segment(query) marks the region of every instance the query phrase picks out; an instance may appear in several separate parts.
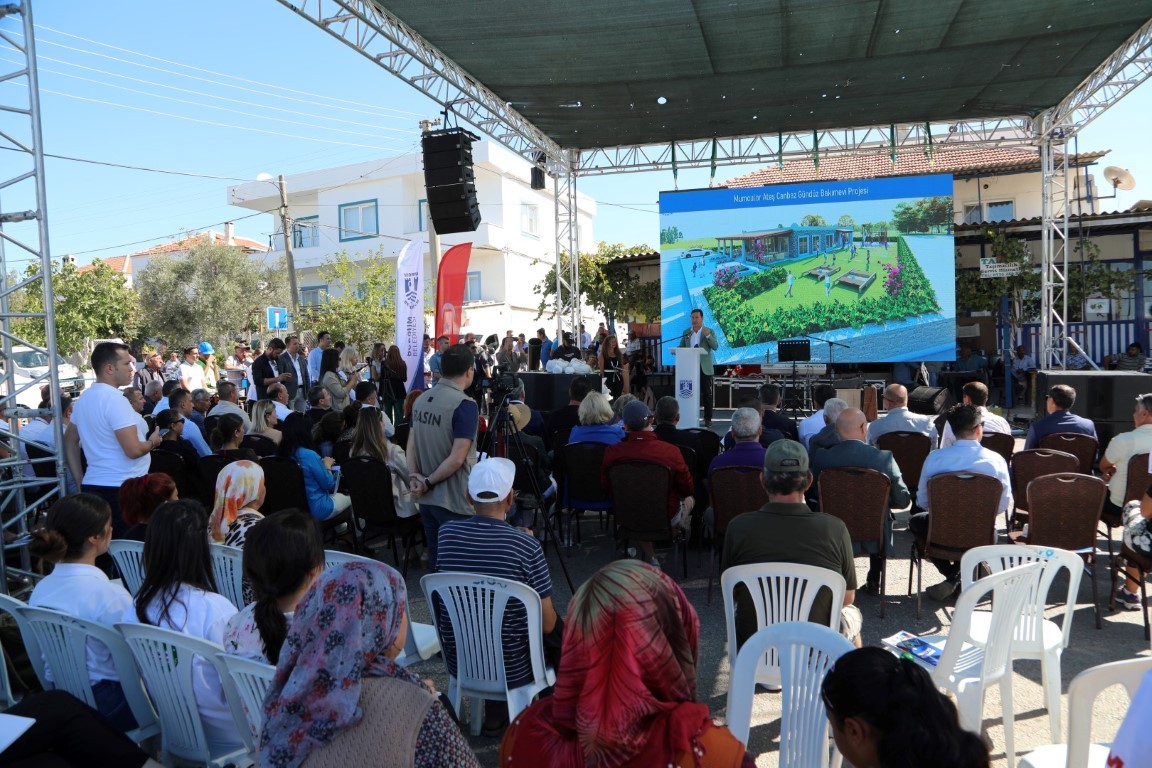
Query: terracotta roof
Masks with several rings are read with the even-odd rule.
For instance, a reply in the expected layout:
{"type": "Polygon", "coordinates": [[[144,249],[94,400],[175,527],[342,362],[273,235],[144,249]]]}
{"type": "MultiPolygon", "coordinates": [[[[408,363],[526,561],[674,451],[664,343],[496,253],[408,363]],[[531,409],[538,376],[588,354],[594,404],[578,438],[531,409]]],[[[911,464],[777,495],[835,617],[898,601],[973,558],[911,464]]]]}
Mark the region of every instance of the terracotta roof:
{"type": "MultiPolygon", "coordinates": [[[[121,274],[126,274],[130,273],[131,260],[126,256],[116,256],[99,260],[111,268],[113,272],[121,274]]],[[[93,264],[87,264],[77,268],[77,272],[85,272],[93,270],[95,268],[93,264]]]]}
{"type": "MultiPolygon", "coordinates": [[[[935,150],[931,164],[924,152],[916,151],[899,153],[894,166],[888,150],[822,157],[818,173],[811,159],[785,161],[783,170],[776,163],[751,173],[728,180],[726,187],[752,187],[783,183],[844,180],[940,173],[950,173],[957,176],[990,175],[1026,171],[1040,171],[1039,151],[1025,148],[1005,148],[949,147],[935,150]]],[[[1072,156],[1073,166],[1082,166],[1093,162],[1107,154],[1108,150],[1099,152],[1087,152],[1072,156]]]]}
{"type": "MultiPolygon", "coordinates": [[[[129,254],[130,256],[147,255],[186,251],[210,238],[212,243],[221,245],[225,244],[225,234],[210,229],[207,233],[194,234],[188,237],[129,254]]],[[[234,246],[261,252],[270,251],[268,244],[247,238],[234,236],[233,241],[234,246]]]]}
{"type": "MultiPolygon", "coordinates": [[[[1152,210],[1129,210],[1123,211],[1102,212],[1080,216],[1069,216],[1069,232],[1074,233],[1080,228],[1096,231],[1106,228],[1121,229],[1130,229],[1134,227],[1145,227],[1152,222],[1152,210]]],[[[955,226],[954,232],[956,240],[984,238],[986,232],[993,229],[1009,233],[1034,231],[1038,232],[1042,224],[1042,217],[1007,220],[996,222],[984,222],[973,224],[959,224],[955,226]]]]}

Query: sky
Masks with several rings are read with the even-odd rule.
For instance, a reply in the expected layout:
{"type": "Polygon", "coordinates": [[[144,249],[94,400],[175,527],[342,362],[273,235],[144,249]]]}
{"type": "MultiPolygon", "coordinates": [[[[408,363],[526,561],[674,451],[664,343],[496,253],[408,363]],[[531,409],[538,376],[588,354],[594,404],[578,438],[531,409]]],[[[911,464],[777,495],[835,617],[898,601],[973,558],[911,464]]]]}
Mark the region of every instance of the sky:
{"type": "MultiPolygon", "coordinates": [[[[273,218],[226,205],[226,187],[262,174],[286,174],[393,156],[418,149],[419,120],[438,116],[438,105],[273,0],[205,0],[189,3],[105,0],[101,2],[34,2],[45,152],[73,158],[192,174],[183,176],[49,158],[46,162],[50,247],[54,258],[74,253],[80,263],[132,252],[192,232],[236,220],[236,234],[267,241],[273,218]]],[[[658,195],[663,190],[707,187],[709,170],[681,170],[676,181],[670,171],[613,175],[579,180],[577,187],[600,203],[594,230],[598,241],[659,247],[658,195]]],[[[1112,149],[1103,163],[1128,168],[1137,179],[1137,189],[1101,203],[1104,210],[1118,210],[1152,197],[1152,154],[1140,125],[1152,108],[1152,85],[1144,83],[1079,135],[1079,150],[1112,149]]],[[[718,169],[717,182],[754,169],[754,165],[718,169]]],[[[6,211],[20,206],[19,192],[3,191],[6,211]]],[[[9,268],[19,268],[23,254],[8,251],[9,268]]],[[[27,236],[26,225],[9,225],[6,230],[18,237],[27,236]]],[[[1,29],[19,31],[17,20],[0,19],[1,29]]],[[[13,63],[13,53],[0,47],[0,59],[13,63]]]]}

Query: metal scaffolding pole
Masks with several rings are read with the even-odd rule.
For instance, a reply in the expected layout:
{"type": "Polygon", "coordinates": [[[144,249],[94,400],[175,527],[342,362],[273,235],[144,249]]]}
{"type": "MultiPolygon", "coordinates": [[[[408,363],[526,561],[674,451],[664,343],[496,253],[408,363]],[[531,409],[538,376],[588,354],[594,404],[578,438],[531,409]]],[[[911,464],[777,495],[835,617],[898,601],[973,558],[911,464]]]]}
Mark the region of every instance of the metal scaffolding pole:
{"type": "MultiPolygon", "coordinates": [[[[28,530],[30,514],[64,493],[63,440],[58,396],[60,391],[49,243],[40,109],[33,20],[30,0],[17,4],[0,5],[0,18],[19,16],[22,22],[22,37],[10,29],[0,29],[0,48],[9,52],[15,64],[0,58],[0,81],[15,86],[0,90],[0,147],[12,150],[0,174],[0,281],[0,336],[5,359],[9,358],[13,345],[24,345],[48,355],[47,373],[18,383],[13,365],[6,366],[3,387],[3,402],[10,410],[26,392],[39,403],[39,388],[47,383],[53,395],[52,431],[55,447],[46,450],[49,456],[41,461],[54,466],[53,478],[25,478],[24,465],[13,443],[9,457],[0,461],[0,510],[3,514],[3,530],[18,535],[16,539],[4,545],[5,554],[16,549],[22,554],[20,568],[9,568],[6,557],[0,557],[0,589],[9,592],[9,577],[34,577],[22,534],[28,530]],[[15,295],[40,290],[42,311],[17,311],[12,305],[15,295]],[[37,274],[20,278],[15,264],[24,262],[38,270],[37,274]],[[43,323],[44,345],[32,342],[27,336],[43,323]],[[9,261],[10,248],[25,258],[9,261]]],[[[14,444],[23,442],[16,419],[12,419],[14,444]]]]}
{"type": "Polygon", "coordinates": [[[562,333],[564,321],[571,322],[571,332],[577,335],[581,316],[581,303],[579,281],[579,247],[578,202],[576,184],[576,168],[579,162],[579,153],[572,149],[567,155],[564,163],[552,165],[551,172],[553,176],[556,250],[556,312],[558,333],[562,333]],[[569,255],[565,264],[563,254],[569,255]]]}
{"type": "Polygon", "coordinates": [[[1042,187],[1041,264],[1042,288],[1040,366],[1046,369],[1062,369],[1066,368],[1068,345],[1067,325],[1068,313],[1068,223],[1069,175],[1066,131],[1047,123],[1056,113],[1048,112],[1038,118],[1040,127],[1041,182],[1042,187]]]}

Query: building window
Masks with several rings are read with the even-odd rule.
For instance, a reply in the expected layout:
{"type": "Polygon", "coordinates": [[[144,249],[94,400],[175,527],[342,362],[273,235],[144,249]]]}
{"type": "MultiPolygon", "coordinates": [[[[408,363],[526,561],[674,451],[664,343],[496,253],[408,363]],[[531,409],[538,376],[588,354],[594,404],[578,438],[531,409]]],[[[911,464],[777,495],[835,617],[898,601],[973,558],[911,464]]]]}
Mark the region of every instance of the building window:
{"type": "Polygon", "coordinates": [[[986,215],[985,220],[989,222],[994,222],[1010,220],[1014,219],[1014,203],[1011,201],[1001,201],[999,202],[990,202],[986,204],[986,215]]]}
{"type": "Polygon", "coordinates": [[[328,290],[327,284],[319,286],[307,286],[299,288],[299,304],[302,306],[313,306],[321,304],[327,300],[328,290]]]}
{"type": "Polygon", "coordinates": [[[481,287],[481,274],[478,270],[474,272],[468,272],[464,298],[464,302],[477,302],[482,300],[481,287]]]}
{"type": "Polygon", "coordinates": [[[538,206],[534,204],[522,203],[521,208],[521,229],[522,233],[536,237],[539,236],[538,206]]]}
{"type": "Polygon", "coordinates": [[[418,218],[418,222],[417,231],[423,232],[426,231],[426,222],[425,213],[428,205],[426,197],[418,200],[417,210],[418,218]]]}
{"type": "Polygon", "coordinates": [[[304,247],[314,247],[319,245],[318,232],[319,228],[318,223],[318,216],[297,218],[293,223],[293,247],[303,248],[304,247]]]}
{"type": "Polygon", "coordinates": [[[802,236],[798,238],[798,251],[800,255],[808,254],[809,250],[809,240],[807,236],[802,236]]]}
{"type": "Polygon", "coordinates": [[[963,224],[978,224],[981,220],[981,212],[979,204],[964,204],[963,217],[963,224]]]}
{"type": "Polygon", "coordinates": [[[340,241],[356,240],[374,237],[378,234],[377,200],[372,200],[351,203],[338,206],[340,226],[340,241]]]}

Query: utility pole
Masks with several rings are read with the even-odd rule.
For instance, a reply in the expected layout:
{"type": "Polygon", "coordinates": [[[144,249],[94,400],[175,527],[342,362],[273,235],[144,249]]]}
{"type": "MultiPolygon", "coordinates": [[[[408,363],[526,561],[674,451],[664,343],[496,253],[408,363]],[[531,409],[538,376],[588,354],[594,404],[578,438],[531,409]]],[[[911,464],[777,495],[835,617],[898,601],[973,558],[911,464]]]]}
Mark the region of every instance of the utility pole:
{"type": "Polygon", "coordinates": [[[298,294],[297,281],[292,248],[293,235],[289,213],[287,192],[285,176],[281,173],[278,177],[278,187],[280,195],[280,214],[285,257],[290,286],[290,329],[297,330],[298,294]]]}

